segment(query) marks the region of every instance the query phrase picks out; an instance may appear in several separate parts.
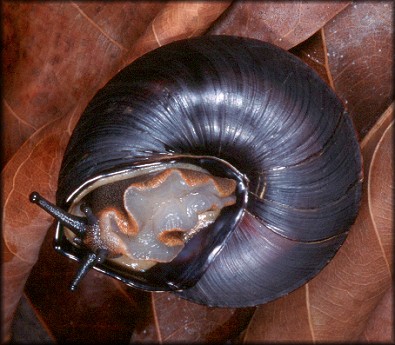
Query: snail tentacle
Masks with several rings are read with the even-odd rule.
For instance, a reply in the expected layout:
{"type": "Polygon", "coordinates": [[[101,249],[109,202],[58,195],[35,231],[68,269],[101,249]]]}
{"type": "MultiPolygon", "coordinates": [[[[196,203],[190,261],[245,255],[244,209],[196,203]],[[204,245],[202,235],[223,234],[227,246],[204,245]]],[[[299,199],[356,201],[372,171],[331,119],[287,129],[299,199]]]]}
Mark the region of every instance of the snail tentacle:
{"type": "Polygon", "coordinates": [[[76,216],[64,211],[64,210],[45,199],[40,194],[36,192],[32,192],[29,198],[31,202],[36,204],[56,219],[62,224],[70,229],[74,233],[79,237],[83,237],[86,232],[88,223],[86,218],[76,216]]]}
{"type": "Polygon", "coordinates": [[[70,286],[70,291],[75,291],[78,285],[82,279],[94,265],[98,263],[102,263],[106,258],[108,254],[108,250],[102,249],[97,252],[99,253],[90,252],[82,259],[81,264],[70,286]]]}
{"type": "MultiPolygon", "coordinates": [[[[31,202],[36,204],[73,232],[77,236],[73,242],[79,245],[83,245],[87,237],[94,237],[94,233],[98,231],[98,220],[87,205],[81,205],[81,211],[86,214],[86,218],[76,216],[64,211],[44,198],[38,192],[32,192],[29,197],[31,202]]],[[[108,250],[99,248],[90,248],[91,251],[84,257],[73,281],[70,286],[70,290],[74,292],[81,280],[94,265],[98,263],[102,263],[108,255],[108,250]]]]}
{"type": "Polygon", "coordinates": [[[81,210],[85,215],[87,219],[88,223],[89,224],[91,225],[98,224],[98,219],[93,213],[91,208],[86,204],[81,204],[80,208],[81,210]]]}

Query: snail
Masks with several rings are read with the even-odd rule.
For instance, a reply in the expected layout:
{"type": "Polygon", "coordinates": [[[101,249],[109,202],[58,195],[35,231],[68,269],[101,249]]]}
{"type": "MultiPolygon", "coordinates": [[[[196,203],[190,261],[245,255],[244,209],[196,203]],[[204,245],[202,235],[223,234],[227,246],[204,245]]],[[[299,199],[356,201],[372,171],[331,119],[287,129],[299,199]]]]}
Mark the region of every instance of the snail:
{"type": "Polygon", "coordinates": [[[179,40],[155,49],[136,60],[113,77],[94,97],[82,115],[69,141],[61,167],[55,206],[35,192],[29,198],[57,219],[55,249],[70,258],[82,262],[72,285],[73,290],[91,267],[134,287],[150,291],[170,291],[192,302],[219,307],[242,307],[259,305],[288,294],[315,276],[333,257],[343,243],[359,209],[362,186],[362,160],[353,124],[342,103],[329,86],[312,70],[295,56],[269,43],[247,38],[219,35],[179,40]]]}

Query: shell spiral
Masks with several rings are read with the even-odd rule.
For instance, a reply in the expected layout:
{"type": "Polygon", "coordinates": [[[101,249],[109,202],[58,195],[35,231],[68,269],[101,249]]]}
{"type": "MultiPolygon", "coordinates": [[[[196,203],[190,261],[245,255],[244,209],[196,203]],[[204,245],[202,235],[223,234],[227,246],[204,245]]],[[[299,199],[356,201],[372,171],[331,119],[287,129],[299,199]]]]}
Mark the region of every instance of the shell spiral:
{"type": "Polygon", "coordinates": [[[177,292],[181,297],[212,306],[241,307],[262,304],[288,293],[308,281],[328,263],[342,244],[358,212],[362,183],[360,150],[352,123],[341,102],[330,88],[315,73],[296,57],[272,45],[255,40],[228,36],[206,36],[174,42],[159,48],[143,56],[117,74],[105,87],[98,92],[83,114],[72,135],[61,168],[56,203],[62,207],[68,207],[73,194],[86,180],[132,164],[180,155],[217,157],[229,163],[245,175],[248,180],[248,203],[242,220],[201,279],[193,287],[177,292]]]}

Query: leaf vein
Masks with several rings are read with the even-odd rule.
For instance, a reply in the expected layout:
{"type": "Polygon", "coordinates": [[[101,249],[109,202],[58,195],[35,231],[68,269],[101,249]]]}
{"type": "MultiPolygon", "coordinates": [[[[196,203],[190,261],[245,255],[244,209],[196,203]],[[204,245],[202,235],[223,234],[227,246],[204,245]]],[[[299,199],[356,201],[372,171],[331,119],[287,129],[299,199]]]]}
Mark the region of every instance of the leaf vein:
{"type": "Polygon", "coordinates": [[[110,36],[96,23],[75,3],[73,1],[72,4],[88,22],[92,25],[102,34],[115,45],[120,49],[125,51],[129,50],[121,44],[110,36]]]}
{"type": "Polygon", "coordinates": [[[305,286],[306,300],[306,308],[307,310],[309,327],[312,338],[313,343],[316,343],[316,339],[314,330],[311,312],[310,298],[309,289],[309,285],[308,282],[305,286]]]}

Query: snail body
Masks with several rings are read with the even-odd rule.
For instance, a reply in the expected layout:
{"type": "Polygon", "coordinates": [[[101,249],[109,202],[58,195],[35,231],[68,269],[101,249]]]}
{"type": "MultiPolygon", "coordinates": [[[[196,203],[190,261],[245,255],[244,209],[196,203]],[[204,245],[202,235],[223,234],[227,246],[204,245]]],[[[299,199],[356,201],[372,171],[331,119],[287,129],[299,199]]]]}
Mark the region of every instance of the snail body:
{"type": "Polygon", "coordinates": [[[275,46],[255,40],[228,36],[205,36],[171,43],[146,54],[121,71],[93,98],[76,126],[65,153],[59,177],[56,206],[35,195],[32,199],[59,219],[54,248],[74,259],[85,258],[73,286],[77,284],[87,269],[92,266],[132,286],[153,291],[170,290],[189,300],[212,306],[241,307],[265,303],[296,289],[317,274],[330,260],[342,244],[358,212],[362,183],[360,151],[352,123],[341,102],[334,93],[316,74],[297,58],[275,46]],[[157,254],[149,253],[134,244],[146,242],[147,238],[155,239],[148,245],[160,249],[157,254]]]}

